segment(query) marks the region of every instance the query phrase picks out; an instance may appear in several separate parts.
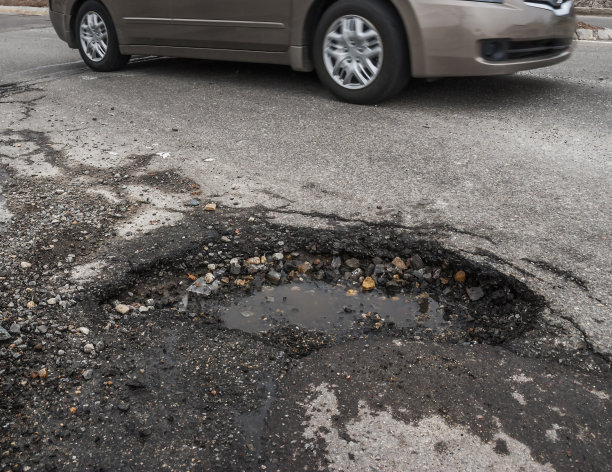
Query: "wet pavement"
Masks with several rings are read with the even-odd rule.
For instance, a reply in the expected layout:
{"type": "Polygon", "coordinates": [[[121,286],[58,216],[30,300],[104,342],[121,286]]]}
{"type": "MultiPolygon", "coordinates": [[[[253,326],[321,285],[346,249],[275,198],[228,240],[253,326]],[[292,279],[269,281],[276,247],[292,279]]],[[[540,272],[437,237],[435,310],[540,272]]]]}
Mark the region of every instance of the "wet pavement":
{"type": "Polygon", "coordinates": [[[350,329],[364,317],[378,314],[382,322],[392,323],[399,328],[404,328],[420,326],[438,331],[448,327],[449,323],[444,318],[444,310],[439,308],[439,304],[425,294],[419,299],[394,296],[390,297],[382,293],[372,294],[348,293],[344,287],[336,287],[314,282],[303,282],[279,287],[265,286],[262,291],[242,300],[238,303],[220,311],[219,315],[224,324],[231,329],[237,329],[252,333],[269,330],[284,325],[293,325],[306,329],[326,332],[331,334],[350,329]]]}
{"type": "Polygon", "coordinates": [[[297,74],[283,67],[139,57],[116,75],[90,72],[44,22],[0,15],[0,284],[0,471],[50,470],[310,470],[606,470],[610,461],[610,252],[610,52],[606,44],[578,44],[572,60],[549,69],[495,78],[416,81],[397,100],[375,107],[357,107],[333,101],[311,74],[297,74]]]}

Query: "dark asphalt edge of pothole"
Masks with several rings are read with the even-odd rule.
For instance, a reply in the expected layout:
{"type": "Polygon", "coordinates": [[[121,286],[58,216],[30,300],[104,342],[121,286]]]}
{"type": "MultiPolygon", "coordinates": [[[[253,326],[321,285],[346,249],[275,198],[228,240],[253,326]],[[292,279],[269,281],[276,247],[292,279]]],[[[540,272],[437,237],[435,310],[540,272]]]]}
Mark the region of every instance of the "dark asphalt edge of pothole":
{"type": "MultiPolygon", "coordinates": [[[[287,243],[283,251],[303,250],[312,243],[316,243],[318,253],[332,252],[349,253],[357,257],[371,257],[375,255],[391,256],[416,250],[428,263],[445,260],[451,266],[460,267],[480,279],[493,280],[497,283],[510,288],[520,300],[527,302],[532,316],[527,328],[511,341],[538,330],[542,312],[548,305],[544,297],[530,289],[525,283],[492,267],[485,263],[472,261],[456,251],[447,249],[438,241],[417,239],[408,231],[396,228],[392,225],[385,226],[381,225],[373,229],[363,224],[358,228],[341,227],[333,230],[317,230],[278,224],[267,220],[263,215],[272,210],[261,207],[245,209],[220,209],[216,212],[198,212],[186,215],[184,220],[175,226],[162,228],[133,240],[125,241],[115,248],[114,260],[104,269],[100,280],[86,286],[87,295],[81,298],[81,302],[92,308],[100,305],[136,285],[142,278],[161,267],[172,267],[188,256],[194,254],[205,242],[215,241],[225,234],[231,234],[235,227],[250,226],[249,230],[265,232],[282,232],[287,243]],[[247,218],[253,215],[259,215],[258,221],[251,223],[247,218]],[[322,234],[328,235],[325,243],[320,239],[322,234]],[[355,248],[355,241],[359,241],[359,252],[355,248]],[[371,241],[377,236],[383,236],[377,241],[371,241]]],[[[261,252],[270,252],[275,241],[262,241],[255,243],[244,236],[240,243],[231,248],[228,252],[249,255],[258,247],[261,252]]],[[[548,357],[530,353],[505,342],[500,345],[517,355],[527,357],[548,357]]],[[[609,368],[609,360],[598,353],[587,343],[588,355],[595,357],[604,369],[609,368]]],[[[556,360],[558,355],[553,353],[548,360],[556,360]]]]}

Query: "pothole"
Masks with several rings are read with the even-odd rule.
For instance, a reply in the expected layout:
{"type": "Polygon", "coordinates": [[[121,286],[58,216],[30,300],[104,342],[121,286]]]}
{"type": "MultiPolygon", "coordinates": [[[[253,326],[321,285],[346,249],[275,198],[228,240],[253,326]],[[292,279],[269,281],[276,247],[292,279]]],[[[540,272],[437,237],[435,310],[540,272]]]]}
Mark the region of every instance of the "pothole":
{"type": "Polygon", "coordinates": [[[302,356],[333,343],[377,334],[434,341],[500,344],[517,337],[531,328],[542,305],[542,300],[517,281],[485,266],[480,266],[442,249],[416,251],[407,245],[395,244],[393,250],[378,248],[370,252],[322,251],[312,241],[306,245],[292,244],[280,252],[277,241],[261,242],[258,249],[234,244],[243,239],[221,236],[219,242],[209,242],[199,251],[192,251],[179,262],[164,262],[145,274],[138,274],[136,283],[129,288],[115,292],[104,301],[111,320],[140,318],[154,319],[157,310],[173,310],[180,316],[218,325],[225,329],[242,331],[258,337],[293,356],[302,356]]]}

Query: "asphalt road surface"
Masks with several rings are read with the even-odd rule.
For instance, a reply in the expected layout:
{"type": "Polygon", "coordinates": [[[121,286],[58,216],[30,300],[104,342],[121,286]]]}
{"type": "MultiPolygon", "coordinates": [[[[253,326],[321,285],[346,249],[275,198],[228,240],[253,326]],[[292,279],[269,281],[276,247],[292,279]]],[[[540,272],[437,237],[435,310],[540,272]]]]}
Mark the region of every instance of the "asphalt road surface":
{"type": "Polygon", "coordinates": [[[571,59],[554,67],[504,77],[416,80],[396,99],[370,108],[335,101],[311,74],[296,73],[285,67],[162,58],[136,58],[124,71],[101,75],[85,68],[77,53],[59,40],[45,18],[0,15],[0,224],[5,235],[2,249],[2,325],[11,335],[0,348],[0,372],[7,401],[0,404],[2,468],[80,470],[102,464],[109,469],[223,470],[519,470],[604,470],[612,460],[609,441],[609,363],[612,356],[612,274],[610,269],[612,222],[612,42],[579,42],[571,59]],[[458,263],[492,272],[507,288],[521,283],[540,311],[528,330],[492,349],[477,340],[450,346],[421,339],[363,338],[346,345],[334,345],[286,364],[270,345],[233,331],[204,335],[186,322],[119,318],[102,323],[92,314],[137,291],[123,292],[117,281],[131,288],[153,263],[173,264],[185,273],[192,259],[246,257],[269,239],[309,240],[322,248],[328,236],[343,233],[343,253],[355,248],[388,247],[394,238],[397,230],[435,260],[433,246],[458,263]],[[234,377],[215,365],[215,356],[242,372],[259,366],[257,381],[263,387],[220,406],[222,388],[207,389],[211,407],[202,411],[196,387],[183,387],[186,419],[174,411],[163,427],[144,412],[168,407],[178,393],[166,386],[190,382],[183,369],[207,358],[202,386],[218,380],[230,392],[242,392],[234,377]],[[143,388],[127,379],[125,392],[110,393],[122,375],[148,375],[152,356],[173,358],[168,352],[147,354],[171,330],[177,373],[146,378],[166,394],[132,397],[143,388]],[[206,243],[220,225],[232,229],[222,239],[231,249],[206,243]],[[116,456],[112,430],[125,427],[125,450],[116,456]],[[105,293],[107,304],[83,305],[87,293],[105,293]],[[163,434],[179,424],[183,429],[172,442],[163,434]],[[111,337],[108,332],[123,319],[127,325],[111,337]],[[217,203],[217,212],[204,212],[207,203],[217,203]],[[188,251],[190,259],[166,260],[188,251]],[[243,419],[226,424],[239,409],[243,419]],[[201,424],[188,423],[203,414],[201,424]],[[113,414],[102,411],[109,401],[113,414]],[[61,264],[50,257],[56,250],[61,264]]]}

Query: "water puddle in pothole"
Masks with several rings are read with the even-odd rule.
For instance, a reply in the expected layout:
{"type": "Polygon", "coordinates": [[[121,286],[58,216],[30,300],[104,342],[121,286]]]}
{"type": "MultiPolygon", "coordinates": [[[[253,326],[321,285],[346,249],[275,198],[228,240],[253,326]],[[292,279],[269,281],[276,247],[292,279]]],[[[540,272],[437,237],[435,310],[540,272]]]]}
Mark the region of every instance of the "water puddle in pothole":
{"type": "Polygon", "coordinates": [[[366,316],[378,314],[381,320],[387,323],[393,322],[397,328],[419,328],[437,331],[449,326],[450,322],[445,320],[444,308],[425,293],[415,297],[404,294],[400,296],[391,297],[379,292],[364,293],[355,291],[349,291],[344,287],[330,285],[322,282],[304,281],[304,282],[275,286],[263,286],[262,290],[240,300],[236,303],[219,309],[219,316],[227,327],[253,333],[268,331],[286,325],[295,325],[305,329],[332,333],[349,329],[366,316]]]}

